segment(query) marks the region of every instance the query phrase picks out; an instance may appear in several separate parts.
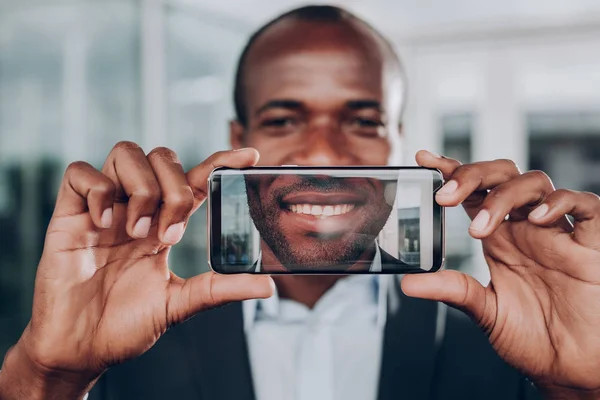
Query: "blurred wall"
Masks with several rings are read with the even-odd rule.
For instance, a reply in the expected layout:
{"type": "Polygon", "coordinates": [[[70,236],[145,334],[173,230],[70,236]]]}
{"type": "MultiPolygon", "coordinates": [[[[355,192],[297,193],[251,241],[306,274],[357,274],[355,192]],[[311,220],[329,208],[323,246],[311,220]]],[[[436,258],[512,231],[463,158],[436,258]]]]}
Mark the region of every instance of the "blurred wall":
{"type": "MultiPolygon", "coordinates": [[[[134,140],[147,151],[162,144],[177,151],[186,167],[191,167],[214,151],[228,147],[227,122],[233,115],[231,95],[235,62],[250,31],[277,13],[300,2],[288,0],[279,3],[231,1],[76,0],[0,1],[0,356],[17,340],[29,317],[35,268],[41,252],[45,228],[50,217],[58,185],[65,167],[72,161],[83,158],[99,168],[110,149],[118,140],[134,140]]],[[[560,187],[600,192],[600,133],[600,18],[562,20],[558,23],[529,19],[524,24],[505,20],[499,24],[449,24],[432,29],[432,24],[452,19],[430,1],[431,22],[427,28],[398,31],[397,15],[407,23],[415,14],[403,12],[419,10],[419,19],[428,19],[427,8],[408,0],[369,1],[339,1],[383,30],[397,46],[409,75],[409,102],[404,124],[406,164],[412,164],[415,150],[427,148],[467,162],[495,158],[513,158],[523,170],[534,168],[545,169],[560,187]]],[[[466,270],[484,282],[488,278],[484,262],[478,254],[479,243],[467,236],[468,219],[458,210],[448,210],[448,267],[466,270]]],[[[206,239],[205,212],[198,211],[183,242],[175,248],[171,258],[172,269],[185,277],[206,270],[206,239]]],[[[527,8],[528,15],[536,15],[536,8],[527,8]]]]}
{"type": "MultiPolygon", "coordinates": [[[[85,160],[100,168],[111,147],[120,140],[131,140],[138,143],[148,152],[156,146],[168,146],[177,152],[186,168],[192,167],[215,151],[228,147],[228,120],[234,115],[231,99],[234,65],[250,29],[191,9],[153,1],[71,1],[0,1],[0,357],[17,338],[29,319],[36,265],[40,256],[46,227],[52,212],[58,185],[68,163],[77,160],[85,160]]],[[[173,271],[185,277],[207,270],[205,210],[199,210],[183,241],[173,252],[171,259],[173,271]]]]}
{"type": "MultiPolygon", "coordinates": [[[[591,22],[587,19],[556,23],[535,20],[528,24],[512,23],[475,27],[457,27],[426,31],[407,37],[395,37],[408,69],[410,98],[405,127],[406,139],[405,154],[409,160],[418,149],[427,148],[467,162],[507,158],[515,161],[522,171],[539,168],[549,174],[557,187],[600,193],[600,114],[600,18],[591,22]]],[[[483,282],[490,280],[479,242],[471,239],[467,232],[469,220],[460,209],[447,211],[447,248],[450,266],[457,265],[483,282]]]]}

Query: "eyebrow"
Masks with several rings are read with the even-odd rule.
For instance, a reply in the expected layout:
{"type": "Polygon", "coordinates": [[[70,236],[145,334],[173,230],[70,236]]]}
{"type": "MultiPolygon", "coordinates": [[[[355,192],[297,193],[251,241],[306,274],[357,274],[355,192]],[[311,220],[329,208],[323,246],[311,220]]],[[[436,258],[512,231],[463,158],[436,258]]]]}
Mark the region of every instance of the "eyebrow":
{"type": "Polygon", "coordinates": [[[347,107],[353,110],[356,110],[368,108],[374,108],[381,112],[383,112],[384,111],[382,106],[380,102],[376,100],[373,100],[368,99],[364,100],[356,100],[348,101],[346,104],[347,107]]]}
{"type": "MultiPolygon", "coordinates": [[[[269,101],[260,107],[255,113],[256,116],[267,110],[276,108],[280,108],[296,110],[302,109],[304,107],[302,103],[298,101],[289,99],[276,99],[269,101]]],[[[346,107],[353,110],[357,110],[369,108],[374,108],[380,112],[384,111],[379,101],[370,99],[362,99],[358,100],[351,100],[346,103],[346,107]]]]}
{"type": "Polygon", "coordinates": [[[255,115],[258,115],[263,112],[269,109],[278,108],[292,109],[297,110],[303,108],[303,106],[301,102],[295,100],[283,99],[278,99],[274,100],[271,100],[263,105],[256,111],[255,115]]]}

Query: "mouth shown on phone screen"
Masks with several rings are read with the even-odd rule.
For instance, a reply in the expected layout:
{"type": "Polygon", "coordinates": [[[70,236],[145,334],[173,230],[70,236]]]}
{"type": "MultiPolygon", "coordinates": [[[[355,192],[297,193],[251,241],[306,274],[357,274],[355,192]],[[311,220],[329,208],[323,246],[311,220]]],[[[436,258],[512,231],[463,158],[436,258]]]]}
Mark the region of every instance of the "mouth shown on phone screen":
{"type": "Polygon", "coordinates": [[[368,199],[358,193],[342,192],[299,191],[284,196],[280,203],[282,214],[282,223],[297,230],[304,231],[309,235],[314,234],[320,237],[327,236],[337,236],[352,229],[356,223],[356,219],[368,199]]]}

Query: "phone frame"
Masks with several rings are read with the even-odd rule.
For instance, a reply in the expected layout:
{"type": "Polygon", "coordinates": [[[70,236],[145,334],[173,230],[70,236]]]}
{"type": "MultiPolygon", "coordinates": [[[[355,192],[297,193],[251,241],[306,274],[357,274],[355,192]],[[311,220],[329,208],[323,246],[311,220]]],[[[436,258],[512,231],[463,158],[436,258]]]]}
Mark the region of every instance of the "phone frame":
{"type": "MultiPolygon", "coordinates": [[[[221,275],[234,275],[248,272],[236,271],[229,272],[216,270],[211,262],[213,254],[213,235],[216,226],[212,217],[214,205],[212,199],[214,191],[213,185],[215,174],[220,171],[228,170],[233,171],[239,171],[258,170],[267,171],[290,170],[394,170],[427,170],[439,173],[441,179],[441,183],[439,187],[433,189],[433,196],[445,183],[442,172],[438,169],[415,166],[297,166],[285,165],[283,166],[259,166],[244,168],[239,168],[219,167],[213,170],[209,176],[207,182],[207,227],[208,247],[207,255],[209,268],[214,272],[221,275]]],[[[434,273],[444,269],[446,260],[445,225],[445,207],[439,205],[434,199],[434,210],[433,220],[436,225],[439,223],[440,229],[433,229],[434,235],[438,233],[440,234],[433,239],[440,242],[439,250],[434,247],[433,256],[434,264],[430,270],[420,270],[409,274],[434,273]],[[436,262],[439,259],[439,267],[435,268],[436,262]]],[[[251,272],[252,274],[261,275],[341,275],[338,273],[329,271],[323,272],[319,272],[312,270],[305,272],[251,272]]],[[[405,273],[360,271],[353,271],[343,275],[396,275],[405,273]]],[[[218,194],[221,198],[221,192],[219,187],[218,194]]],[[[221,227],[220,220],[217,227],[221,227]]],[[[219,241],[221,236],[219,228],[219,241]]]]}

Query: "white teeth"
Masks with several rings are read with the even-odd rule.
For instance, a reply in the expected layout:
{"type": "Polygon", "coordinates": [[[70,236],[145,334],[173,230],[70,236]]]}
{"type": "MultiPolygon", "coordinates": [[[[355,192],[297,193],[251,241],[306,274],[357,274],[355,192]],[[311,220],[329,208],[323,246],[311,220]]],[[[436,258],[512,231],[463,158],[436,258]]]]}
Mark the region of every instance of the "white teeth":
{"type": "Polygon", "coordinates": [[[352,204],[334,205],[325,205],[327,206],[304,204],[294,204],[292,205],[288,205],[288,209],[293,212],[299,214],[312,215],[319,218],[325,218],[336,215],[341,215],[349,212],[356,206],[352,204]]]}

